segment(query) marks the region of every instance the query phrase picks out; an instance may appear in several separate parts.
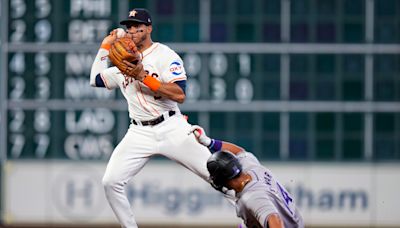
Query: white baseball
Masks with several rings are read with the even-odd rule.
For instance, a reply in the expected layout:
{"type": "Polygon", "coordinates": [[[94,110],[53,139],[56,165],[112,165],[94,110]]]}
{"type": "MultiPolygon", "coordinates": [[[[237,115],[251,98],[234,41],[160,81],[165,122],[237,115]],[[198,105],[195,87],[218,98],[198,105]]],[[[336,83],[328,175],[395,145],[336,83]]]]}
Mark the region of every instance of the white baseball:
{"type": "Polygon", "coordinates": [[[125,33],[124,29],[120,28],[115,29],[118,31],[116,32],[117,38],[121,38],[125,36],[126,35],[126,31],[125,33]]]}

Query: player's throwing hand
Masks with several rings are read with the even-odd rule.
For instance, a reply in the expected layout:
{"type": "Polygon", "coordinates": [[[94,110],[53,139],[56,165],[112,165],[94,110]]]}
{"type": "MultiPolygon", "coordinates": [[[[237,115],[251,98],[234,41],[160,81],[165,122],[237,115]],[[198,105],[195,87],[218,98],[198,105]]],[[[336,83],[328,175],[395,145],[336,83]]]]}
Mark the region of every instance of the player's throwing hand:
{"type": "Polygon", "coordinates": [[[102,47],[107,46],[111,46],[117,38],[117,34],[115,30],[114,30],[112,31],[111,31],[109,35],[104,38],[101,44],[102,47]]]}

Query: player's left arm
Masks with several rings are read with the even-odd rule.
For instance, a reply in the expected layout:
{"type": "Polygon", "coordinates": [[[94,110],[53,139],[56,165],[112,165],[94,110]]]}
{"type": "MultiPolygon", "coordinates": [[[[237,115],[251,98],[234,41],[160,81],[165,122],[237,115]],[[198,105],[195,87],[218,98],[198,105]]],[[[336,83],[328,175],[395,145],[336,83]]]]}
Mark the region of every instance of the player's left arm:
{"type": "Polygon", "coordinates": [[[185,92],[186,84],[186,80],[181,80],[181,81],[165,83],[160,82],[160,85],[156,91],[154,91],[157,95],[175,101],[179,103],[183,103],[186,97],[185,92]]]}
{"type": "Polygon", "coordinates": [[[272,228],[284,228],[284,224],[279,215],[277,214],[271,214],[271,215],[267,217],[266,222],[267,226],[265,227],[272,228]]]}
{"type": "MultiPolygon", "coordinates": [[[[183,68],[183,63],[180,61],[178,66],[180,67],[178,73],[174,71],[175,67],[171,70],[167,67],[162,73],[160,78],[165,78],[160,80],[150,75],[145,71],[142,63],[140,62],[136,64],[136,65],[125,60],[122,61],[127,67],[128,71],[133,72],[132,77],[146,85],[148,88],[154,92],[156,96],[160,96],[175,101],[179,103],[183,103],[186,97],[185,93],[186,83],[186,77],[185,72],[183,68]]],[[[172,62],[178,64],[178,61],[172,62]]],[[[126,74],[130,76],[130,73],[126,74]]]]}
{"type": "Polygon", "coordinates": [[[284,228],[284,224],[282,220],[276,207],[269,198],[262,190],[257,193],[251,194],[251,195],[241,199],[246,211],[252,215],[258,223],[260,227],[267,228],[284,228]]]}
{"type": "MultiPolygon", "coordinates": [[[[159,79],[160,85],[157,91],[154,91],[160,96],[170,99],[179,103],[183,103],[186,97],[185,94],[187,76],[184,68],[184,64],[182,60],[178,54],[172,51],[164,52],[165,57],[161,63],[157,64],[159,69],[160,75],[159,79]]],[[[146,85],[146,78],[144,82],[146,85]]]]}

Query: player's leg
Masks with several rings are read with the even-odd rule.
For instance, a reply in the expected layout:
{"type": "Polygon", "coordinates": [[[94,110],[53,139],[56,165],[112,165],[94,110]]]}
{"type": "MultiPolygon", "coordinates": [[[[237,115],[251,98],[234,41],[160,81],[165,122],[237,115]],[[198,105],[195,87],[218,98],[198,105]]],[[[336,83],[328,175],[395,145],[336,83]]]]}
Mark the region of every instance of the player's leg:
{"type": "Polygon", "coordinates": [[[211,155],[210,151],[204,146],[198,143],[195,138],[193,134],[189,134],[191,126],[184,118],[179,116],[169,118],[163,127],[163,132],[167,131],[165,139],[160,145],[159,148],[161,154],[181,164],[205,180],[209,180],[209,173],[206,167],[207,160],[211,155]]]}
{"type": "MultiPolygon", "coordinates": [[[[177,116],[177,117],[168,121],[166,125],[161,125],[160,130],[162,132],[166,132],[166,140],[162,141],[159,147],[160,149],[160,154],[165,156],[179,163],[190,170],[197,175],[202,178],[209,183],[209,173],[207,169],[207,161],[211,154],[209,150],[204,146],[197,142],[193,133],[190,133],[191,125],[184,119],[177,116]]],[[[224,194],[225,198],[233,205],[235,205],[235,197],[230,194],[224,194]]]]}
{"type": "Polygon", "coordinates": [[[154,142],[151,141],[151,134],[141,130],[139,133],[138,129],[130,129],[122,140],[115,149],[109,161],[102,181],[105,191],[107,199],[111,207],[122,226],[122,227],[133,228],[137,227],[130,204],[126,195],[124,187],[132,177],[140,171],[146,163],[154,150],[154,142]]]}

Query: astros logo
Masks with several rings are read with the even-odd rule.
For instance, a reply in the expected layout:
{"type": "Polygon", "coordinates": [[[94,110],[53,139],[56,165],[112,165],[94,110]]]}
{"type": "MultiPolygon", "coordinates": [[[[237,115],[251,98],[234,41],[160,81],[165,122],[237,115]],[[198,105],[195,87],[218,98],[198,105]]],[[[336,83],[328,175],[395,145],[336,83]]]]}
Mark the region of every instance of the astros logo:
{"type": "Polygon", "coordinates": [[[137,11],[135,10],[133,10],[129,12],[129,17],[135,17],[137,13],[137,11]]]}
{"type": "Polygon", "coordinates": [[[183,73],[183,68],[181,64],[181,63],[175,61],[171,63],[169,67],[170,72],[174,75],[179,75],[183,73]]]}

